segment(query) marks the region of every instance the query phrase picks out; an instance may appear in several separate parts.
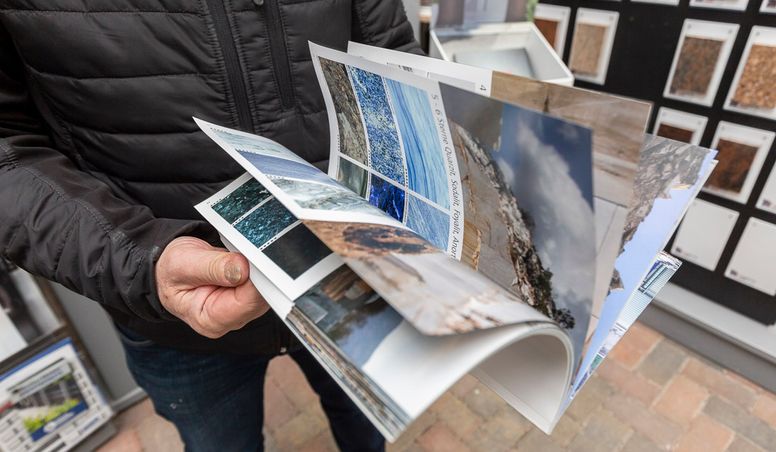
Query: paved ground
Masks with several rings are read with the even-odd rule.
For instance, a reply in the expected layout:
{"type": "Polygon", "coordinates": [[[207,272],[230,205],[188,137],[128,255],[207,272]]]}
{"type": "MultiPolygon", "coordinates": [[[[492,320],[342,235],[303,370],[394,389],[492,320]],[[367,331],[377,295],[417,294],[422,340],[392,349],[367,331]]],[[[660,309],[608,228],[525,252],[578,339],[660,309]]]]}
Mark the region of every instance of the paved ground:
{"type": "MultiPolygon", "coordinates": [[[[388,447],[392,451],[493,451],[518,449],[522,451],[642,451],[665,450],[694,451],[759,451],[776,449],[776,396],[732,373],[706,361],[648,328],[637,324],[625,337],[579,395],[553,434],[549,437],[537,430],[490,391],[471,377],[466,377],[447,393],[394,444],[388,447]]],[[[335,446],[316,398],[293,361],[280,358],[271,364],[266,386],[267,449],[271,451],[336,451],[335,446]]],[[[154,414],[150,402],[146,400],[121,414],[116,420],[121,432],[100,451],[175,451],[183,449],[174,427],[154,414]]]]}

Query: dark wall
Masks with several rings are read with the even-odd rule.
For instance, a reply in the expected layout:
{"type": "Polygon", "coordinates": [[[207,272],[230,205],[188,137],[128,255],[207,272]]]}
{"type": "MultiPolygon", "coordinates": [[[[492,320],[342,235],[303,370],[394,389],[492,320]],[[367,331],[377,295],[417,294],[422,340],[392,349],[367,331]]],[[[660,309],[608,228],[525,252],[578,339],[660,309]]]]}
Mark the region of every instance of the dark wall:
{"type": "MultiPolygon", "coordinates": [[[[761,0],[750,0],[746,11],[734,11],[689,7],[689,0],[681,0],[678,6],[622,1],[588,0],[541,0],[541,3],[569,6],[572,10],[565,45],[566,63],[570,54],[577,7],[616,11],[620,14],[606,81],[603,86],[581,81],[576,82],[576,86],[647,100],[654,104],[648,130],[653,131],[656,113],[661,106],[704,116],[709,119],[700,144],[709,148],[719,121],[726,121],[766,130],[776,130],[776,121],[724,110],[723,105],[753,25],[776,27],[776,15],[760,13],[761,0]],[[662,96],[685,18],[740,24],[739,30],[713,105],[708,107],[666,98],[662,96]]],[[[776,160],[776,143],[770,151],[747,203],[742,204],[702,192],[700,198],[739,212],[739,218],[717,266],[716,270],[712,272],[686,261],[672,281],[764,324],[776,324],[776,298],[726,278],[724,272],[746,224],[751,216],[776,224],[776,216],[755,208],[755,204],[776,160]]],[[[776,279],[776,263],[773,263],[774,276],[776,279]]],[[[773,84],[776,91],[776,79],[773,84]]]]}

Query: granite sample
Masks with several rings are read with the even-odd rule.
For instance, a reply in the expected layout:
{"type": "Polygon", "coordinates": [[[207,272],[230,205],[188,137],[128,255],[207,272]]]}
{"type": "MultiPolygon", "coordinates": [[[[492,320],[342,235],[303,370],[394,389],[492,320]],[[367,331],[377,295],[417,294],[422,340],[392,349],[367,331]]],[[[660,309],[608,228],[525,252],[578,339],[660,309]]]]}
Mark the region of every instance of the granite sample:
{"type": "Polygon", "coordinates": [[[557,30],[559,23],[556,21],[546,19],[534,18],[534,24],[539,30],[552,47],[555,47],[556,42],[557,30]]]}
{"type": "Polygon", "coordinates": [[[752,45],[734,96],[731,100],[732,105],[740,107],[770,109],[776,108],[776,47],[763,45],[752,45]]]}
{"type": "Polygon", "coordinates": [[[572,48],[573,49],[570,61],[570,68],[573,73],[592,76],[598,75],[599,69],[599,64],[602,57],[604,42],[606,35],[607,27],[603,26],[583,23],[578,23],[575,29],[572,48]]]}
{"type": "Polygon", "coordinates": [[[741,191],[758,150],[757,147],[725,139],[720,139],[717,145],[718,152],[717,159],[719,162],[706,183],[706,187],[737,193],[741,191]]]}
{"type": "Polygon", "coordinates": [[[694,131],[665,123],[661,123],[657,130],[656,135],[678,141],[689,143],[692,139],[694,131]]]}
{"type": "Polygon", "coordinates": [[[708,92],[713,74],[722,49],[723,41],[692,37],[686,37],[682,45],[669,90],[671,94],[695,96],[705,96],[708,92]]]}

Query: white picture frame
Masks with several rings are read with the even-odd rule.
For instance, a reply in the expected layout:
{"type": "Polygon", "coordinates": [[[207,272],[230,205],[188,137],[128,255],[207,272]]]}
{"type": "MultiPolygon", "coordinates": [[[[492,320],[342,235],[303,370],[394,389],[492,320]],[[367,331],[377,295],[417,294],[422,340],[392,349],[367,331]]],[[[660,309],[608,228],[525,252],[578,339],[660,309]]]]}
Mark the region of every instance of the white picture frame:
{"type": "Polygon", "coordinates": [[[776,1],[772,0],[762,0],[762,2],[761,6],[759,10],[761,13],[772,14],[776,14],[776,1]],[[769,3],[773,3],[770,6],[769,3]]]}
{"type": "Polygon", "coordinates": [[[546,4],[536,4],[534,15],[534,19],[540,19],[550,21],[557,22],[556,34],[553,47],[558,55],[562,58],[564,54],[565,45],[571,11],[571,7],[546,4]]]}
{"type": "MultiPolygon", "coordinates": [[[[776,133],[724,121],[720,121],[718,125],[710,149],[717,149],[720,141],[724,140],[756,148],[754,157],[745,177],[740,191],[725,190],[710,186],[708,181],[702,191],[740,203],[746,203],[750,196],[755,183],[772,144],[776,133]]],[[[714,171],[723,171],[726,163],[721,160],[714,171]]],[[[717,159],[725,158],[718,154],[717,159]]],[[[714,177],[713,171],[709,181],[714,177]]]]}
{"type": "Polygon", "coordinates": [[[637,3],[644,3],[657,4],[669,6],[678,6],[679,2],[679,0],[631,0],[632,2],[637,3]]]}
{"type": "Polygon", "coordinates": [[[776,166],[771,171],[763,189],[756,204],[756,207],[761,210],[771,213],[776,214],[776,166]]]}
{"type": "Polygon", "coordinates": [[[570,65],[576,48],[578,44],[573,41],[579,24],[587,24],[605,27],[606,31],[602,45],[596,75],[590,75],[578,73],[573,73],[576,79],[601,85],[605,84],[605,82],[608,71],[613,44],[618,24],[619,16],[619,12],[584,8],[578,8],[574,30],[574,34],[572,34],[572,46],[570,52],[569,63],[570,65]]]}
{"type": "Polygon", "coordinates": [[[690,206],[679,228],[671,249],[671,253],[683,260],[693,263],[710,271],[714,271],[719,263],[720,258],[739,216],[739,212],[699,199],[695,199],[690,206]]]}
{"type": "MultiPolygon", "coordinates": [[[[776,106],[769,110],[765,108],[749,107],[738,106],[733,104],[733,99],[735,95],[745,68],[748,61],[751,50],[754,45],[772,47],[776,48],[776,28],[760,26],[753,26],[747,41],[745,49],[743,53],[727,96],[724,107],[727,110],[754,116],[764,117],[764,118],[776,120],[776,106]]],[[[776,81],[772,81],[774,84],[774,90],[776,90],[776,81]]],[[[776,7],[773,11],[776,12],[776,7]]]]}
{"type": "Polygon", "coordinates": [[[658,135],[658,131],[661,125],[665,124],[690,131],[692,134],[689,144],[695,145],[699,145],[707,124],[708,118],[704,116],[689,113],[664,107],[660,107],[656,119],[653,131],[653,134],[658,135]]]}
{"type": "Polygon", "coordinates": [[[736,37],[740,26],[736,24],[687,19],[684,22],[680,37],[675,51],[671,67],[664,90],[663,97],[711,107],[715,98],[736,37]],[[686,38],[693,38],[720,41],[721,45],[717,60],[707,87],[704,93],[689,94],[685,93],[672,93],[671,88],[686,38]]]}
{"type": "Polygon", "coordinates": [[[737,282],[748,286],[772,296],[776,295],[776,280],[773,276],[773,263],[776,258],[776,225],[754,217],[749,219],[725,272],[726,277],[737,282]]]}
{"type": "Polygon", "coordinates": [[[728,10],[735,11],[745,11],[749,0],[690,0],[689,5],[691,7],[728,10]]]}

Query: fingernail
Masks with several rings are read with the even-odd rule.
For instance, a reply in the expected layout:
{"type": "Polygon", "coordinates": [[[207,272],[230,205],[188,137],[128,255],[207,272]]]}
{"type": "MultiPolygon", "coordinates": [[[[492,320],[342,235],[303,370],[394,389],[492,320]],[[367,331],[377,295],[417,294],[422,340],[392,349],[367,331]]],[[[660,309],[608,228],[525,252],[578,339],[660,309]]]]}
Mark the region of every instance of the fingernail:
{"type": "Polygon", "coordinates": [[[225,275],[228,281],[233,284],[238,284],[241,280],[242,275],[241,274],[241,268],[237,265],[231,264],[227,264],[225,271],[225,275]]]}

